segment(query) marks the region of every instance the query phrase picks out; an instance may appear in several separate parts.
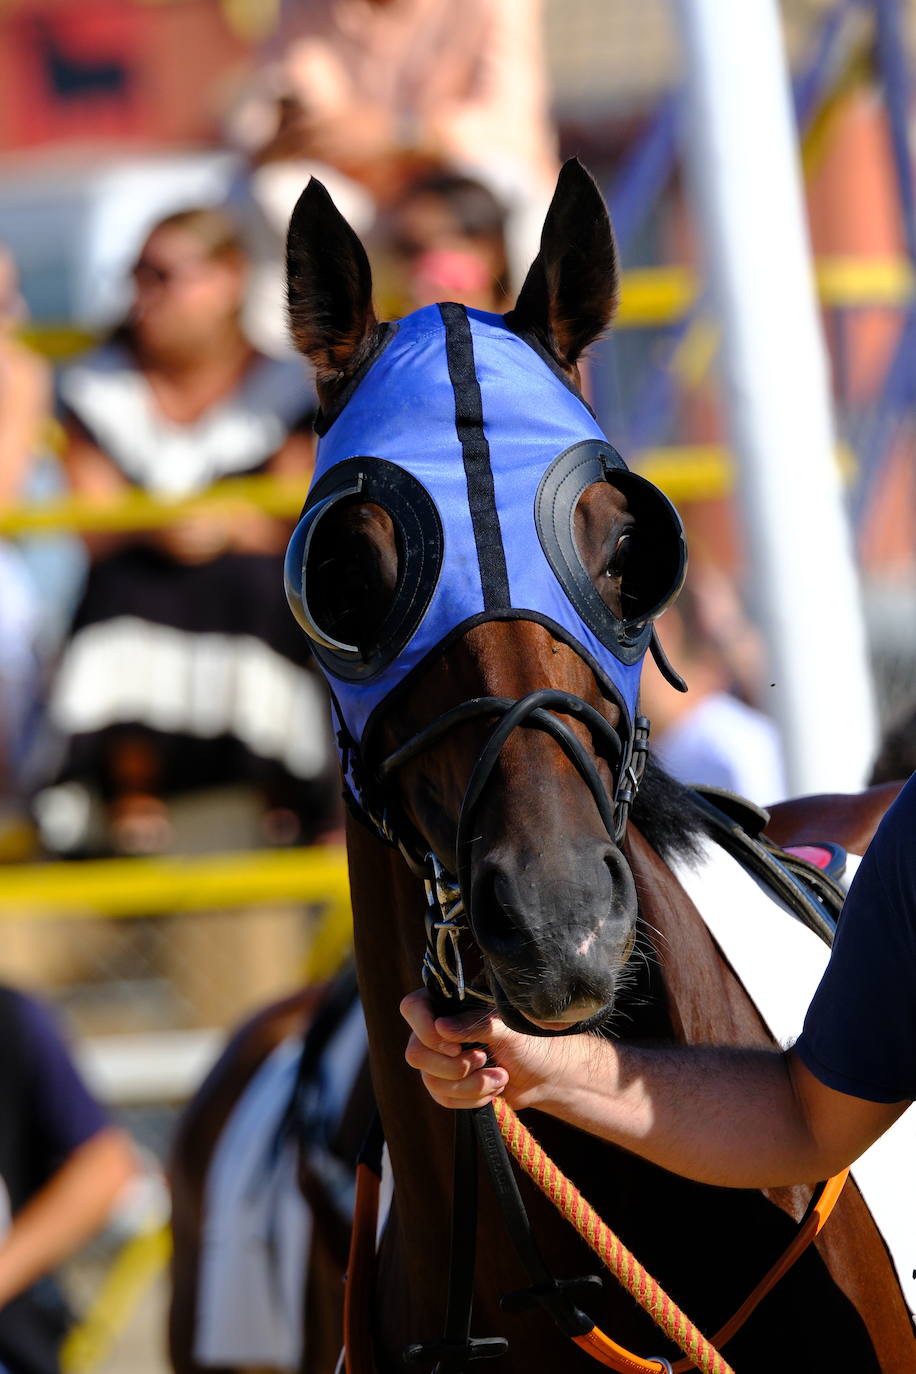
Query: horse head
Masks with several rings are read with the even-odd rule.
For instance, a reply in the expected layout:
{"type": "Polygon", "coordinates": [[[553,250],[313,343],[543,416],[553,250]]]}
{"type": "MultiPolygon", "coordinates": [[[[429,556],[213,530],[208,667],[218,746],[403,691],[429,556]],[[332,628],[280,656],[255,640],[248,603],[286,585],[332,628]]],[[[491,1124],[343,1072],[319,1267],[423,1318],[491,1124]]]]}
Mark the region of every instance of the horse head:
{"type": "Polygon", "coordinates": [[[315,367],[321,407],[316,475],[287,557],[287,593],[330,684],[346,784],[355,806],[421,870],[431,862],[442,929],[462,911],[482,958],[479,974],[507,1020],[531,1031],[582,1028],[608,1013],[634,940],[638,901],[621,841],[644,753],[647,724],[638,714],[639,673],[646,650],[655,647],[653,621],[680,589],[687,559],[679,518],[659,490],[629,470],[602,432],[580,391],[577,360],[612,319],[617,289],[616,251],[603,198],[576,161],[565,164],[544,225],[541,244],[512,312],[496,317],[446,302],[387,324],[375,319],[367,253],[318,182],[310,182],[293,213],[288,240],[289,307],[293,338],[315,367]]]}

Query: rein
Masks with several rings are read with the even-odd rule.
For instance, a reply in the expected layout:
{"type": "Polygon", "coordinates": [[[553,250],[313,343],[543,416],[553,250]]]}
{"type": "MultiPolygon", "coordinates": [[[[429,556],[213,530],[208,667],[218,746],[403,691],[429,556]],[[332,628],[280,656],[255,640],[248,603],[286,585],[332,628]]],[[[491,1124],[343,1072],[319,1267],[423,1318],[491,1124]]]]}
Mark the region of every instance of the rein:
{"type": "MultiPolygon", "coordinates": [[[[717,1348],[732,1338],[825,1226],[848,1178],[848,1169],[824,1182],[812,1197],[794,1238],[729,1320],[708,1340],[558,1168],[504,1100],[498,1098],[487,1107],[455,1112],[454,1180],[448,1299],[443,1338],[410,1346],[403,1352],[406,1364],[435,1364],[433,1374],[459,1374],[473,1361],[500,1357],[508,1349],[505,1339],[471,1337],[477,1189],[475,1140],[487,1165],[511,1240],[532,1282],[531,1287],[502,1297],[501,1309],[514,1314],[542,1305],[574,1343],[599,1364],[623,1374],[683,1374],[696,1368],[704,1374],[735,1374],[717,1348]],[[595,1275],[557,1281],[542,1258],[506,1152],[561,1213],[619,1282],[685,1356],[673,1364],[662,1356],[640,1357],[611,1339],[573,1301],[577,1292],[602,1285],[595,1275]]],[[[356,1201],[345,1295],[344,1368],[347,1374],[372,1374],[371,1299],[376,1271],[376,1241],[382,1141],[377,1119],[357,1167],[356,1201]]]]}
{"type": "MultiPolygon", "coordinates": [[[[500,1357],[507,1349],[505,1338],[471,1336],[477,1221],[477,1151],[486,1163],[510,1238],[530,1279],[531,1287],[501,1298],[502,1310],[515,1313],[542,1305],[566,1335],[597,1362],[622,1374],[682,1374],[696,1367],[704,1374],[735,1374],[715,1346],[730,1339],[823,1227],[844,1185],[848,1171],[828,1181],[815,1195],[792,1243],[712,1341],[707,1340],[552,1162],[502,1099],[486,1107],[454,1113],[452,1219],[445,1331],[440,1339],[410,1345],[403,1353],[407,1364],[433,1366],[433,1374],[463,1374],[470,1362],[500,1357]],[[540,1254],[509,1158],[509,1149],[519,1165],[571,1223],[594,1252],[686,1357],[675,1364],[660,1356],[644,1358],[617,1345],[576,1305],[576,1295],[603,1282],[595,1275],[556,1280],[540,1254]]],[[[393,806],[365,811],[382,837],[399,848],[414,872],[424,877],[427,900],[423,979],[440,1015],[455,1011],[472,998],[492,1004],[494,998],[468,985],[461,958],[460,935],[470,930],[467,903],[473,815],[510,733],[522,725],[543,729],[560,744],[589,788],[609,835],[619,843],[645,767],[650,722],[638,715],[625,741],[601,714],[576,695],[546,687],[517,700],[493,697],[474,698],[442,714],[382,761],[375,777],[383,790],[400,768],[460,724],[485,716],[500,717],[473,766],[458,817],[457,836],[458,875],[452,879],[435,856],[403,842],[391,820],[393,806]],[[584,723],[609,754],[617,779],[613,801],[608,798],[591,755],[557,710],[584,723]]],[[[357,1169],[357,1189],[345,1304],[345,1374],[369,1374],[373,1368],[370,1311],[373,1285],[381,1155],[381,1133],[374,1127],[374,1148],[364,1151],[357,1169]]],[[[533,1034],[552,1035],[516,1012],[517,1027],[533,1034]]],[[[600,1014],[558,1033],[575,1035],[600,1018],[600,1014]]],[[[718,810],[703,798],[704,810],[718,810]]]]}

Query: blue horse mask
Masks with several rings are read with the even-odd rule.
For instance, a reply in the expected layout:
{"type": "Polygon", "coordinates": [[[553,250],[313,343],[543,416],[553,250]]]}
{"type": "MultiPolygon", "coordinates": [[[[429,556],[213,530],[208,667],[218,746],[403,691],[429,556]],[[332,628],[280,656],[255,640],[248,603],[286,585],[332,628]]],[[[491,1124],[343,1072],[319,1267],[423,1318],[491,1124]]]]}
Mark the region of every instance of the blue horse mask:
{"type": "Polygon", "coordinates": [[[620,734],[632,741],[642,661],[652,636],[652,620],[678,595],[686,569],[686,549],[681,522],[674,508],[657,488],[629,470],[605,437],[590,409],[547,353],[510,330],[502,317],[446,303],[421,309],[388,328],[383,344],[351,384],[335,414],[319,425],[320,439],[313,484],[285,560],[286,593],[293,613],[307,635],[331,688],[347,783],[358,798],[361,790],[351,771],[391,693],[447,641],[482,621],[511,618],[537,621],[577,650],[621,709],[620,734]],[[322,519],[341,502],[354,499],[381,505],[394,523],[399,549],[399,577],[392,602],[371,644],[348,644],[333,637],[310,602],[310,551],[322,519]],[[573,525],[577,502],[587,487],[603,480],[620,487],[635,510],[650,504],[662,531],[648,599],[629,620],[618,618],[597,593],[577,551],[573,525]]]}

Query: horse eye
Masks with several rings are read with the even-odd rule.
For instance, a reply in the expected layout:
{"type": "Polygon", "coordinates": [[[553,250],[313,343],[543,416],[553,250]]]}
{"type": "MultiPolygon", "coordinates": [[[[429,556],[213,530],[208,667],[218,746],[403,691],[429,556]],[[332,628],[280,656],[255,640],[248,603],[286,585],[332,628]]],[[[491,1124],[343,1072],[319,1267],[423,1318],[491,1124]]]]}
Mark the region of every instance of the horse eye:
{"type": "Polygon", "coordinates": [[[322,519],[313,536],[305,574],[310,609],[320,630],[336,640],[363,648],[375,647],[379,631],[394,600],[402,558],[399,540],[390,517],[380,506],[357,501],[339,505],[322,519]]]}
{"type": "Polygon", "coordinates": [[[629,563],[633,560],[634,540],[632,532],[627,531],[617,539],[613,552],[605,570],[605,577],[610,578],[617,578],[625,576],[629,563]]]}

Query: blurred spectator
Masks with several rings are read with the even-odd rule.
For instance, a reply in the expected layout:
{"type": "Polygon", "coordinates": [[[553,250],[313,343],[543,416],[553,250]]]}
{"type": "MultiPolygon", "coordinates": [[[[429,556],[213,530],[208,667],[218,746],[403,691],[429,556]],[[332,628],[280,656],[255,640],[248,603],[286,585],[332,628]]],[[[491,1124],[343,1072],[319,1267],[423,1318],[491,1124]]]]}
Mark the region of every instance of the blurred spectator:
{"type": "Polygon", "coordinates": [[[652,723],[651,751],[666,770],[683,782],[725,788],[763,806],[781,800],[787,792],[780,736],[773,720],[743,699],[755,635],[734,594],[726,598],[721,583],[712,575],[696,574],[689,578],[675,605],[659,620],[658,633],[667,656],[689,684],[686,695],[673,690],[647,657],[641,680],[640,705],[652,723]],[[728,644],[740,647],[739,657],[734,660],[728,644]]]}
{"type": "MultiPolygon", "coordinates": [[[[320,0],[295,0],[287,5],[275,48],[280,58],[264,69],[229,120],[228,137],[246,149],[252,164],[248,186],[256,214],[263,282],[272,281],[272,294],[262,300],[276,300],[281,288],[277,269],[291,209],[311,174],[324,181],[342,212],[360,235],[370,230],[377,207],[386,208],[421,171],[444,163],[485,183],[507,205],[509,258],[518,283],[537,251],[544,212],[553,190],[558,166],[543,45],[541,0],[320,0]]],[[[268,326],[280,318],[269,304],[268,326]]]]}
{"type": "MultiPolygon", "coordinates": [[[[26,313],[19,291],[15,265],[8,251],[0,246],[0,511],[18,504],[24,497],[41,445],[44,429],[50,413],[51,389],[50,367],[42,358],[19,342],[15,333],[26,313]]],[[[0,801],[19,792],[23,741],[27,738],[39,688],[42,611],[37,587],[19,547],[0,541],[0,801]]]]}
{"type": "MultiPolygon", "coordinates": [[[[493,193],[479,181],[445,169],[422,176],[406,188],[385,217],[383,251],[393,269],[390,309],[383,303],[383,314],[401,315],[433,303],[451,300],[485,311],[501,312],[509,308],[511,287],[505,239],[506,210],[493,193]]],[[[386,273],[382,267],[380,287],[383,291],[386,273]]]]}
{"type": "MultiPolygon", "coordinates": [[[[284,600],[281,568],[290,525],[239,503],[181,518],[162,530],[139,534],[96,534],[87,539],[93,563],[51,694],[50,721],[67,743],[56,786],[37,798],[36,808],[50,847],[78,850],[93,798],[106,802],[112,846],[126,853],[167,848],[173,838],[166,803],[173,796],[242,785],[262,799],[270,839],[311,839],[329,823],[332,776],[325,695],[284,600]]],[[[297,476],[305,492],[312,459],[314,395],[299,365],[259,355],[243,332],[238,319],[247,276],[245,255],[233,223],[219,210],[199,209],[171,215],[152,230],[133,268],[134,304],[128,320],[108,343],[62,370],[59,382],[61,416],[66,435],[65,465],[74,491],[103,501],[133,488],[176,498],[200,492],[219,478],[265,472],[297,476]]]]}
{"type": "Polygon", "coordinates": [[[138,1169],[129,1138],[109,1121],[78,1073],[53,1018],[40,1002],[16,989],[0,985],[0,1369],[5,1374],[59,1374],[58,1348],[71,1319],[64,1298],[53,1277],[54,1270],[104,1227],[138,1169]]]}

